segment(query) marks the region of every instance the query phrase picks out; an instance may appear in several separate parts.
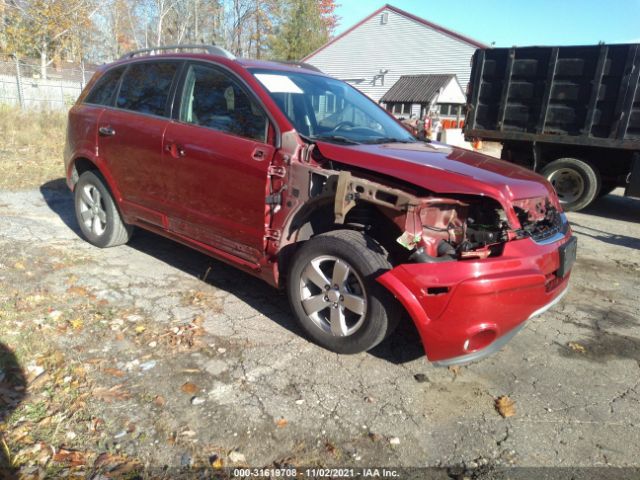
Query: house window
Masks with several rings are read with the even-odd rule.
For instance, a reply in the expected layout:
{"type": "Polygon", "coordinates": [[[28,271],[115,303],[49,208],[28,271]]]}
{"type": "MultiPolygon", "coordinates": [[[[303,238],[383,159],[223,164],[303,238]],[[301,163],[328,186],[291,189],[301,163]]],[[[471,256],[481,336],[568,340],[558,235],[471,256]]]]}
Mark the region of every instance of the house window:
{"type": "Polygon", "coordinates": [[[390,103],[387,108],[390,111],[395,115],[411,115],[412,103],[390,103]]]}
{"type": "Polygon", "coordinates": [[[385,25],[388,23],[388,19],[389,15],[388,12],[383,12],[381,15],[380,19],[381,25],[385,25]]]}
{"type": "Polygon", "coordinates": [[[457,117],[458,115],[462,116],[464,115],[463,106],[462,104],[453,104],[441,103],[443,104],[438,104],[440,116],[448,116],[457,117]]]}

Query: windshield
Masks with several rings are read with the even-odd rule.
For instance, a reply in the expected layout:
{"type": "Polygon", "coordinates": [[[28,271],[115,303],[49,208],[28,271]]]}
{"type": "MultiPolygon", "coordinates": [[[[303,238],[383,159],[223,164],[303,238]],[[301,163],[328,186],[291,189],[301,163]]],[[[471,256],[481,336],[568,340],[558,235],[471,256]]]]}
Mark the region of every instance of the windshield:
{"type": "Polygon", "coordinates": [[[415,142],[415,138],[380,107],[363,94],[343,81],[321,76],[299,72],[287,72],[275,70],[251,69],[252,73],[265,88],[276,103],[302,136],[312,140],[324,140],[343,144],[372,143],[415,142]]]}

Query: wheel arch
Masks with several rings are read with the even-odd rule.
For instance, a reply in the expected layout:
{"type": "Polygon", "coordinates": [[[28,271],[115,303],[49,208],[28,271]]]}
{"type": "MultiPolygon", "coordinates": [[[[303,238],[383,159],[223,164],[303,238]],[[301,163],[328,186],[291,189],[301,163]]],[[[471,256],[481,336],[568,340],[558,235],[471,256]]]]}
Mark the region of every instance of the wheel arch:
{"type": "Polygon", "coordinates": [[[122,198],[113,178],[108,172],[103,163],[95,159],[88,158],[88,156],[77,156],[70,162],[67,174],[67,181],[71,190],[73,191],[77,183],[80,176],[87,171],[97,171],[105,181],[117,204],[119,205],[122,198]]]}
{"type": "Polygon", "coordinates": [[[291,259],[296,250],[311,238],[324,233],[337,230],[350,230],[359,231],[370,237],[383,247],[392,259],[401,253],[401,248],[395,241],[402,232],[389,216],[384,213],[381,207],[363,200],[357,201],[355,206],[346,214],[343,223],[337,223],[335,219],[334,206],[335,201],[333,197],[324,197],[311,200],[304,204],[291,216],[291,220],[285,225],[282,245],[278,255],[278,267],[280,274],[280,282],[283,286],[286,281],[291,259]]]}

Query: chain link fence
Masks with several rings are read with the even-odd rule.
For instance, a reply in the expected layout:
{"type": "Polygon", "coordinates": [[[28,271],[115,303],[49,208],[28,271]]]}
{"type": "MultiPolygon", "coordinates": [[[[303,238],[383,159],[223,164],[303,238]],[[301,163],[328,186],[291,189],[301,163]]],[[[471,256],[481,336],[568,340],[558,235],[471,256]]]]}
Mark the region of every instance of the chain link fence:
{"type": "Polygon", "coordinates": [[[40,71],[40,65],[17,61],[0,61],[0,105],[7,105],[18,106],[23,109],[67,109],[74,103],[84,87],[94,73],[85,69],[84,66],[57,69],[51,67],[47,68],[47,77],[43,78],[40,71]]]}

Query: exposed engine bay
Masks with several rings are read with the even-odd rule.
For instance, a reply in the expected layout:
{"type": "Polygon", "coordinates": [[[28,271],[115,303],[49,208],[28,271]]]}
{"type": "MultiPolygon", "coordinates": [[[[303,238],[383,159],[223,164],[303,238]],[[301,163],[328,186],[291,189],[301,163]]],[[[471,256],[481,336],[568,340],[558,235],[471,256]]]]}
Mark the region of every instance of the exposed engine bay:
{"type": "Polygon", "coordinates": [[[513,225],[499,202],[486,196],[464,195],[439,196],[435,195],[424,196],[407,192],[406,188],[393,188],[371,180],[357,177],[347,170],[338,171],[310,169],[308,173],[309,182],[308,191],[310,199],[333,197],[335,224],[348,224],[354,228],[368,229],[366,220],[355,220],[356,214],[363,204],[372,205],[395,225],[401,234],[394,237],[401,262],[434,263],[471,259],[481,259],[500,255],[506,241],[529,237],[539,241],[554,235],[562,229],[563,221],[557,209],[544,197],[514,201],[513,208],[519,225],[513,225]]]}

